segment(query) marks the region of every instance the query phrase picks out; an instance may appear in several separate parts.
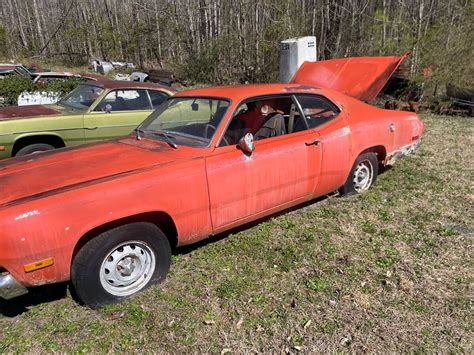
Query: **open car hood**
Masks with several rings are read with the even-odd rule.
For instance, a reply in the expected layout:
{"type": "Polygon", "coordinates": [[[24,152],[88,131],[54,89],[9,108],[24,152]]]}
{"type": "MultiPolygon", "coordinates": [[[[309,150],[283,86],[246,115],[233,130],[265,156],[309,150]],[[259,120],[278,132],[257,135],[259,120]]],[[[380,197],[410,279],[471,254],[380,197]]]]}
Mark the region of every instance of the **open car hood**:
{"type": "Polygon", "coordinates": [[[409,53],[406,53],[400,56],[361,57],[343,58],[312,62],[304,62],[294,75],[290,82],[298,84],[309,85],[332,89],[365,102],[370,101],[375,98],[385,85],[394,72],[409,53]]]}

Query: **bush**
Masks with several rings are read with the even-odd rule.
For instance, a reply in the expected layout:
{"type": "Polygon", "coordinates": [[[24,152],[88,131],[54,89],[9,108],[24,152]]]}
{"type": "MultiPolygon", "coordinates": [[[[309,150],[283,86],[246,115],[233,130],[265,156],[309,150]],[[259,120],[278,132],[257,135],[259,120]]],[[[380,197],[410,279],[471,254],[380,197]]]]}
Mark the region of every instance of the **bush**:
{"type": "Polygon", "coordinates": [[[0,106],[4,106],[17,105],[19,95],[25,91],[30,92],[34,92],[38,91],[43,92],[55,92],[60,93],[60,96],[64,96],[75,88],[84,81],[77,78],[73,78],[61,80],[56,80],[49,83],[40,85],[40,86],[33,84],[32,80],[30,77],[22,75],[13,75],[11,76],[7,76],[0,80],[0,106]]]}
{"type": "Polygon", "coordinates": [[[36,86],[35,91],[58,92],[62,95],[64,95],[68,93],[74,89],[80,84],[85,81],[80,79],[74,78],[68,78],[70,79],[60,80],[56,80],[49,83],[39,88],[37,87],[36,86]]]}
{"type": "Polygon", "coordinates": [[[2,101],[3,105],[16,105],[18,97],[23,91],[35,91],[35,86],[32,82],[31,78],[27,76],[19,75],[12,75],[10,76],[6,76],[2,79],[0,79],[0,98],[4,98],[2,101]]]}

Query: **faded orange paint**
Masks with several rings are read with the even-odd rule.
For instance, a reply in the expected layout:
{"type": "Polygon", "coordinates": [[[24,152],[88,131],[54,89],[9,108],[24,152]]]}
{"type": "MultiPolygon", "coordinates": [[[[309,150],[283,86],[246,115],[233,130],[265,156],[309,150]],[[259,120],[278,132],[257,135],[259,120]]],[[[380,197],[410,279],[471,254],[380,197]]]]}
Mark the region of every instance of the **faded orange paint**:
{"type": "Polygon", "coordinates": [[[292,83],[297,83],[329,88],[363,101],[368,102],[375,98],[385,85],[388,80],[406,57],[410,54],[408,52],[401,56],[363,57],[343,58],[312,62],[304,62],[290,81],[292,83]]]}
{"type": "Polygon", "coordinates": [[[120,219],[151,212],[162,212],[170,216],[176,227],[179,245],[189,244],[215,234],[338,189],[344,183],[357,156],[366,149],[381,146],[386,153],[385,163],[408,147],[417,145],[423,132],[423,123],[414,113],[379,109],[335,91],[294,84],[266,84],[196,89],[179,93],[175,97],[203,96],[228,98],[231,103],[209,146],[205,148],[180,146],[175,150],[164,142],[145,138],[138,140],[133,136],[111,141],[0,161],[0,266],[6,269],[23,285],[30,286],[68,280],[74,250],[82,237],[96,228],[120,219]],[[307,93],[325,96],[339,107],[341,112],[336,118],[316,128],[254,142],[256,150],[250,155],[246,155],[235,146],[218,147],[218,142],[239,103],[248,98],[274,94],[284,95],[293,93],[307,93]],[[54,265],[29,273],[24,272],[23,265],[53,257],[54,265]],[[396,126],[393,132],[390,125],[396,126]]]}

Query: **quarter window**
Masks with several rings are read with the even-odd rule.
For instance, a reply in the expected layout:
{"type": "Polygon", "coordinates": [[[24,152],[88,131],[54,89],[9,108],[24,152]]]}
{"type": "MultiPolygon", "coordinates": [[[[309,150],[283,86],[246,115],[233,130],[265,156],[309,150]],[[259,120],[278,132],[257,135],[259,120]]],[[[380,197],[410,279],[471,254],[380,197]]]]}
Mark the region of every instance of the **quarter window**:
{"type": "Polygon", "coordinates": [[[168,97],[168,95],[162,92],[158,91],[148,90],[152,104],[153,108],[155,109],[159,107],[168,97]]]}
{"type": "Polygon", "coordinates": [[[321,96],[313,95],[297,95],[297,99],[300,104],[307,123],[310,128],[314,128],[319,126],[331,120],[337,116],[340,112],[338,108],[325,98],[321,96]]]}

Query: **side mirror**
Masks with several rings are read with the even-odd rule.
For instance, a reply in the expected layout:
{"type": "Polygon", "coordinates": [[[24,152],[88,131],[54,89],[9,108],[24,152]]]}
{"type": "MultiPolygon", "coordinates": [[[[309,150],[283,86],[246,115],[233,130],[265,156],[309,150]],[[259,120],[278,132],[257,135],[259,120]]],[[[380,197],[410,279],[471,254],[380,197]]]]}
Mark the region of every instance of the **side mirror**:
{"type": "Polygon", "coordinates": [[[111,104],[106,104],[105,107],[105,112],[107,113],[111,113],[112,109],[112,108],[111,104]]]}
{"type": "Polygon", "coordinates": [[[254,139],[253,135],[250,133],[246,133],[239,141],[238,145],[239,147],[244,153],[249,154],[250,154],[255,150],[254,139]]]}

